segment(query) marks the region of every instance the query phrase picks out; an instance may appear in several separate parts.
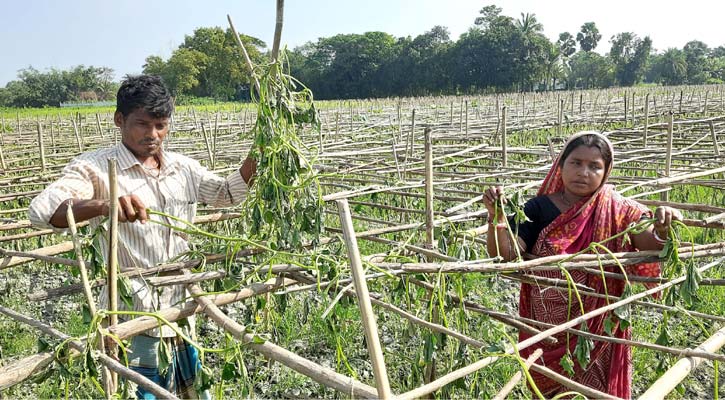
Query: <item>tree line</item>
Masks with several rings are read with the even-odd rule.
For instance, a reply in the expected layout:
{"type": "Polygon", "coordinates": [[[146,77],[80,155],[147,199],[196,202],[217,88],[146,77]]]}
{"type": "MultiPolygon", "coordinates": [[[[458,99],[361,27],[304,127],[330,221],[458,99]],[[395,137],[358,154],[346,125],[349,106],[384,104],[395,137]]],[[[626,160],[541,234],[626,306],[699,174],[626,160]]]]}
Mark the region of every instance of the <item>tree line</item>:
{"type": "MultiPolygon", "coordinates": [[[[646,83],[671,85],[686,84],[721,83],[725,81],[725,46],[709,48],[707,44],[696,40],[688,42],[682,49],[672,48],[657,53],[649,36],[641,37],[631,32],[618,33],[609,39],[611,46],[609,53],[602,55],[595,51],[603,38],[594,22],[585,22],[577,33],[562,32],[554,42],[543,35],[543,27],[534,14],[522,13],[519,18],[503,15],[500,7],[489,5],[481,9],[470,28],[455,41],[451,39],[446,27],[436,26],[421,35],[396,38],[385,32],[368,32],[361,34],[340,34],[304,44],[286,52],[290,73],[310,88],[318,99],[358,98],[564,89],[569,88],[602,88],[646,83]]],[[[162,76],[181,103],[210,99],[225,100],[249,100],[250,74],[232,32],[218,27],[197,28],[167,59],[153,55],[146,58],[142,71],[162,76]]],[[[109,78],[113,73],[112,69],[80,66],[68,71],[52,70],[45,74],[31,68],[19,71],[18,79],[0,89],[0,106],[43,106],[95,96],[99,99],[113,98],[114,84],[109,78]]],[[[270,60],[266,44],[257,37],[239,35],[253,62],[258,65],[270,60]]]]}

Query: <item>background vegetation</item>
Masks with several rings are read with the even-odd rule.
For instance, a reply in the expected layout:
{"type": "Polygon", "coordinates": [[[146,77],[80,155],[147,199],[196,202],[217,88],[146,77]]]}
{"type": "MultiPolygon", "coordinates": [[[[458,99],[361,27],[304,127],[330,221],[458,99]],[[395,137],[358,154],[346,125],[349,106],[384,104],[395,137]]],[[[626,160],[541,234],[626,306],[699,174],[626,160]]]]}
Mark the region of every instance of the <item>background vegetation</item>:
{"type": "MultiPolygon", "coordinates": [[[[288,51],[292,74],[312,89],[318,99],[334,99],[541,90],[629,86],[645,83],[672,85],[685,84],[720,83],[725,81],[725,46],[710,48],[697,39],[687,43],[682,49],[672,48],[657,53],[649,36],[642,38],[631,32],[620,32],[609,39],[611,51],[603,56],[595,51],[603,39],[594,22],[584,22],[578,32],[562,32],[554,43],[543,35],[543,27],[534,14],[524,13],[517,18],[501,15],[501,8],[490,5],[481,9],[478,16],[472,18],[472,27],[456,41],[451,40],[447,27],[436,26],[421,35],[396,38],[386,32],[368,32],[361,34],[342,34],[318,39],[288,51]]],[[[161,75],[177,95],[180,104],[198,103],[208,101],[248,100],[249,96],[249,73],[230,30],[217,27],[197,28],[167,59],[154,55],[147,57],[142,72],[161,75]]],[[[68,71],[53,70],[41,72],[31,67],[20,71],[17,79],[0,88],[0,107],[23,107],[56,106],[63,102],[112,99],[115,89],[110,68],[78,66],[68,71]]],[[[241,34],[254,63],[262,62],[269,57],[265,43],[258,38],[241,34]]]]}

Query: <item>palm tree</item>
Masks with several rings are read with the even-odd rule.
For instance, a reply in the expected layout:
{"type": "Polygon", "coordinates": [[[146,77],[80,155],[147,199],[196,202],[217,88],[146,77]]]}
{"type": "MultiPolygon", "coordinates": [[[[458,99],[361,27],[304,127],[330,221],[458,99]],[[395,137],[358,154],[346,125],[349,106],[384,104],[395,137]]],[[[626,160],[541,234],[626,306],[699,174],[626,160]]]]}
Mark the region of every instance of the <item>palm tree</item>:
{"type": "Polygon", "coordinates": [[[516,25],[520,32],[526,37],[527,37],[533,34],[539,33],[543,30],[543,26],[536,18],[535,14],[531,13],[521,13],[521,19],[516,21],[516,25]]]}

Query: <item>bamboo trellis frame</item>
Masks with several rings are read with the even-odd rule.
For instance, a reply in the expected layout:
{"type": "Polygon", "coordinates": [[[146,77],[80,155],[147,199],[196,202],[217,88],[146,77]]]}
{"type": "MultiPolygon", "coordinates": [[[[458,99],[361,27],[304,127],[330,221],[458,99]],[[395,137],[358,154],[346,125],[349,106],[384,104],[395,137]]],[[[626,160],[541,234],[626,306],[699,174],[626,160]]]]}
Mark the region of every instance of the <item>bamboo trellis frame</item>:
{"type": "MultiPolygon", "coordinates": [[[[316,159],[320,169],[344,175],[324,178],[328,201],[341,200],[368,209],[376,207],[400,214],[401,219],[421,221],[404,225],[388,220],[352,213],[352,220],[368,225],[369,231],[354,233],[359,240],[376,240],[444,261],[403,265],[376,263],[380,268],[389,267],[403,275],[407,273],[459,273],[508,269],[515,272],[531,264],[454,263],[430,249],[385,238],[391,231],[408,232],[430,229],[432,224],[443,225],[477,208],[475,198],[486,186],[503,179],[509,186],[532,189],[543,178],[551,159],[546,142],[532,147],[517,145],[528,132],[570,131],[584,125],[606,127],[618,151],[617,175],[610,179],[636,196],[644,191],[700,185],[722,190],[725,184],[714,176],[722,175],[719,145],[725,133],[725,110],[722,86],[642,89],[629,92],[634,100],[625,118],[620,90],[577,92],[578,105],[573,94],[565,101],[552,94],[477,96],[464,99],[449,97],[338,102],[338,108],[322,109],[322,133],[305,133],[303,138],[313,150],[324,145],[324,152],[316,159]],[[651,179],[640,174],[665,170],[660,154],[664,154],[668,139],[665,112],[675,107],[670,177],[651,179]],[[427,181],[435,191],[431,199],[450,212],[435,211],[435,218],[425,224],[419,207],[410,204],[425,197],[423,190],[427,181]],[[425,179],[424,128],[430,131],[434,169],[432,179],[425,179]],[[378,204],[357,198],[368,198],[375,193],[402,198],[402,205],[378,204]],[[448,105],[468,103],[465,109],[448,117],[448,105]],[[499,106],[506,106],[506,119],[499,118],[499,106]],[[560,111],[569,123],[558,125],[560,111]],[[510,142],[501,145],[503,131],[510,142]],[[501,168],[505,151],[508,168],[501,168]],[[416,130],[404,128],[415,124],[422,128],[416,130]],[[646,128],[647,146],[641,140],[646,128]],[[677,101],[680,91],[687,94],[677,101]]],[[[22,219],[24,202],[57,176],[60,168],[83,147],[87,150],[106,146],[114,140],[95,124],[111,127],[109,114],[96,116],[83,123],[82,119],[17,120],[18,129],[4,134],[5,175],[0,175],[1,201],[21,203],[12,207],[22,219]],[[40,174],[23,148],[37,148],[42,141],[47,171],[40,174]]],[[[251,112],[238,110],[201,116],[192,109],[178,112],[166,147],[201,160],[213,160],[221,174],[238,162],[249,142],[238,137],[251,112]],[[214,121],[216,142],[230,143],[223,152],[210,154],[200,128],[214,121]]],[[[10,253],[0,260],[0,270],[37,260],[76,266],[78,261],[54,257],[71,250],[71,242],[61,242],[36,251],[10,253]]],[[[723,229],[721,204],[669,204],[698,216],[687,220],[688,225],[723,229]]],[[[52,231],[33,230],[25,220],[4,217],[0,232],[9,232],[7,244],[31,237],[52,235],[52,231]]],[[[324,384],[365,397],[378,397],[376,389],[335,374],[324,384]]],[[[218,301],[222,304],[280,288],[277,283],[266,283],[218,301]]],[[[126,338],[157,322],[141,321],[138,325],[123,323],[111,329],[126,338]]],[[[24,360],[27,374],[51,361],[42,354],[24,360]]],[[[705,258],[722,254],[723,245],[715,243],[713,247],[703,247],[695,256],[705,258]]],[[[656,254],[619,255],[624,262],[641,262],[645,256],[654,259],[656,254]]],[[[162,310],[175,318],[202,310],[188,307],[178,310],[162,310]]],[[[567,263],[567,268],[582,268],[594,264],[585,258],[567,263]]],[[[472,213],[459,221],[484,220],[485,213],[472,213]]],[[[284,285],[302,284],[304,276],[297,275],[298,279],[283,279],[284,285]]],[[[687,353],[719,359],[715,349],[702,353],[687,353]]],[[[305,364],[301,369],[311,375],[320,366],[305,364]]],[[[280,267],[275,274],[300,274],[280,267]]],[[[0,372],[19,367],[18,363],[0,368],[0,372]]],[[[225,255],[213,255],[208,258],[221,262],[225,255]]],[[[193,262],[177,264],[176,269],[192,266],[193,262]]],[[[220,278],[223,274],[188,279],[220,278]]],[[[477,341],[463,334],[458,333],[462,340],[477,341]]],[[[420,325],[437,325],[423,319],[420,325]]],[[[421,389],[408,396],[422,395],[421,389]]],[[[397,306],[389,304],[388,313],[397,306]]]]}

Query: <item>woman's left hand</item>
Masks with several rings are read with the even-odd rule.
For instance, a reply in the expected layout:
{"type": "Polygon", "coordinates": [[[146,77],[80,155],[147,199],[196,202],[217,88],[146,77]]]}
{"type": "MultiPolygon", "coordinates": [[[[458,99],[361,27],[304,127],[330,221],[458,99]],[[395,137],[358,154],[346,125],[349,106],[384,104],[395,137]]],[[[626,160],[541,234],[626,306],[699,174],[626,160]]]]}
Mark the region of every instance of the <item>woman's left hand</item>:
{"type": "Polygon", "coordinates": [[[671,207],[665,206],[660,206],[656,208],[654,214],[655,220],[653,228],[656,235],[661,239],[667,239],[669,232],[670,227],[673,220],[677,221],[681,221],[683,218],[682,214],[677,210],[671,207]]]}

